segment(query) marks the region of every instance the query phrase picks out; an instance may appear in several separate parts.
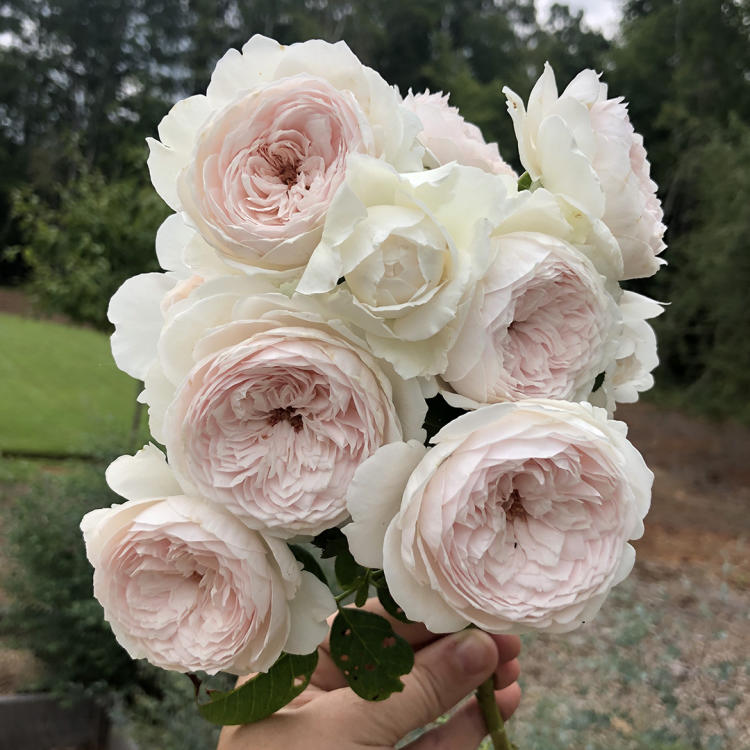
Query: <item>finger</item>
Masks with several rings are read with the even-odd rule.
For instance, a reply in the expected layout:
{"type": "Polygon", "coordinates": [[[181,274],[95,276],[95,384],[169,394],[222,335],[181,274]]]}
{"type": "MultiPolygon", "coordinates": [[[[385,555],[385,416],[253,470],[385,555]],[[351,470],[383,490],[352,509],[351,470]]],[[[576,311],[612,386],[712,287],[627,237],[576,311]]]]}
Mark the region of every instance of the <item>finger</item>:
{"type": "MultiPolygon", "coordinates": [[[[482,740],[487,734],[486,726],[476,699],[472,699],[463,706],[445,723],[427,732],[415,741],[407,746],[403,750],[476,750],[482,740]]],[[[495,693],[496,702],[504,719],[508,719],[519,706],[521,695],[521,690],[517,682],[495,693]]]]}
{"type": "MultiPolygon", "coordinates": [[[[377,599],[371,597],[362,608],[386,618],[397,634],[407,640],[413,648],[417,650],[434,641],[441,636],[431,633],[422,623],[405,624],[395,619],[387,613],[377,599]]],[[[329,637],[319,646],[319,661],[310,683],[321,689],[329,691],[341,688],[347,685],[346,679],[335,663],[330,655],[329,637]]],[[[329,628],[335,618],[335,614],[328,618],[329,628]]]]}
{"type": "Polygon", "coordinates": [[[521,672],[520,664],[517,658],[504,663],[498,663],[494,676],[494,686],[495,690],[501,690],[516,682],[521,672]]]}
{"type": "Polygon", "coordinates": [[[414,667],[410,673],[403,677],[404,690],[393,695],[381,704],[357,705],[357,710],[369,727],[373,744],[385,744],[394,743],[409,732],[427,724],[446,712],[493,674],[497,665],[497,649],[492,638],[487,634],[475,629],[470,629],[445,637],[427,646],[416,654],[414,667]]]}
{"type": "Polygon", "coordinates": [[[498,650],[498,658],[500,663],[508,662],[519,656],[521,649],[521,641],[519,637],[515,635],[491,635],[494,641],[498,650]]]}

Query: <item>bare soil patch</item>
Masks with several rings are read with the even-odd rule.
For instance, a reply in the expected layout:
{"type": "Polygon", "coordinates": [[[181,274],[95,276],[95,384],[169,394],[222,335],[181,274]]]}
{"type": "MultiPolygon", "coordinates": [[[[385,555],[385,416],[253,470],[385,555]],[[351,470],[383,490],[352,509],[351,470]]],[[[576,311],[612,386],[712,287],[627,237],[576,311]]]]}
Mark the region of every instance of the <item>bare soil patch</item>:
{"type": "Polygon", "coordinates": [[[723,424],[693,417],[648,403],[642,402],[621,408],[616,416],[629,424],[629,436],[642,453],[655,475],[651,510],[646,519],[646,534],[635,544],[639,558],[663,564],[671,568],[693,565],[719,576],[740,587],[750,587],[750,454],[750,429],[737,424],[723,424]]]}

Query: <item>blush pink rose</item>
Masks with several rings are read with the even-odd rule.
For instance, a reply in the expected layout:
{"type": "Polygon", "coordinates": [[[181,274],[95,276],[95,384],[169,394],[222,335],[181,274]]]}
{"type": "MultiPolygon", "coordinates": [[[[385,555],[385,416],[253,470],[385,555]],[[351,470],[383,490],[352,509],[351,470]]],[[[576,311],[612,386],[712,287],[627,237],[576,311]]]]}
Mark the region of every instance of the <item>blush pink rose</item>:
{"type": "Polygon", "coordinates": [[[627,576],[634,562],[634,550],[627,542],[643,534],[642,520],[648,509],[653,475],[625,436],[625,424],[607,420],[606,413],[587,404],[533,399],[484,407],[460,417],[439,431],[429,452],[414,442],[384,447],[358,470],[348,497],[353,523],[345,528],[354,556],[370,565],[382,564],[392,594],[409,618],[424,622],[432,632],[458,631],[470,623],[494,633],[520,632],[531,629],[565,632],[580,626],[596,613],[611,588],[627,576]]]}
{"type": "Polygon", "coordinates": [[[220,670],[236,674],[267,670],[283,652],[311,653],[324,638],[327,630],[324,618],[336,608],[328,588],[300,567],[286,545],[250,530],[224,510],[201,499],[183,494],[158,449],[149,445],[136,455],[118,458],[106,471],[110,487],[130,500],[126,503],[89,512],[81,523],[90,562],[94,567],[94,591],[118,641],[133,658],[144,658],[159,667],[184,672],[200,670],[213,674],[220,670]]]}
{"type": "Polygon", "coordinates": [[[210,285],[205,285],[194,292],[198,297],[165,328],[159,341],[161,376],[152,371],[146,381],[146,398],[151,407],[151,431],[164,442],[172,466],[183,484],[225,507],[250,527],[277,536],[314,535],[347,519],[345,493],[356,467],[383,444],[421,436],[426,405],[417,380],[403,381],[387,363],[373,358],[363,341],[342,324],[326,320],[307,300],[270,294],[247,297],[240,291],[198,298],[210,285]]]}
{"type": "Polygon", "coordinates": [[[343,42],[334,45],[318,40],[285,46],[261,36],[253,36],[240,53],[232,49],[218,63],[206,94],[180,101],[159,125],[160,141],[150,139],[149,169],[156,189],[172,208],[183,213],[207,242],[233,263],[278,272],[302,268],[320,237],[327,207],[345,175],[347,154],[362,153],[381,158],[403,169],[420,168],[422,151],[416,139],[418,120],[402,106],[399,95],[375,72],[363,66],[343,42]]]}
{"type": "Polygon", "coordinates": [[[178,180],[178,192],[183,208],[209,243],[236,261],[269,268],[304,265],[315,230],[321,225],[331,198],[344,179],[347,155],[351,152],[369,153],[373,147],[355,101],[326,82],[302,75],[270,84],[226,109],[204,128],[190,164],[178,180]]]}
{"type": "Polygon", "coordinates": [[[564,197],[577,209],[605,223],[619,244],[624,269],[619,278],[626,279],[653,275],[664,262],[658,256],[665,249],[663,213],[650,172],[642,137],[635,132],[622,98],[609,99],[607,87],[593,70],[583,70],[559,96],[553,69],[546,63],[544,71],[533,88],[526,107],[520,97],[506,86],[503,90],[508,99],[508,110],[513,120],[521,161],[531,177],[553,193],[564,197]]]}
{"type": "Polygon", "coordinates": [[[659,316],[664,310],[663,306],[654,300],[631,291],[624,291],[619,301],[619,307],[622,320],[622,329],[617,342],[617,350],[614,358],[607,367],[601,388],[589,395],[588,400],[592,403],[607,409],[610,414],[614,413],[617,403],[633,403],[637,401],[640,393],[648,390],[655,384],[652,372],[659,364],[656,335],[648,320],[659,316]]]}
{"type": "Polygon", "coordinates": [[[449,105],[449,95],[440,92],[436,93],[425,92],[414,95],[411,90],[404,100],[404,105],[419,117],[423,128],[418,138],[428,151],[426,158],[432,157],[435,162],[428,166],[440,166],[452,161],[468,166],[473,166],[495,174],[502,174],[517,178],[513,169],[504,161],[500,155],[497,143],[486,143],[477,125],[465,121],[457,108],[449,105]]]}
{"type": "Polygon", "coordinates": [[[473,408],[482,404],[533,397],[579,401],[586,398],[591,391],[596,378],[614,359],[620,325],[617,304],[606,288],[605,281],[587,258],[566,242],[547,235],[531,232],[514,232],[495,239],[496,258],[478,286],[472,305],[455,344],[448,356],[448,367],[443,377],[464,400],[446,393],[446,398],[458,406],[473,408]]]}

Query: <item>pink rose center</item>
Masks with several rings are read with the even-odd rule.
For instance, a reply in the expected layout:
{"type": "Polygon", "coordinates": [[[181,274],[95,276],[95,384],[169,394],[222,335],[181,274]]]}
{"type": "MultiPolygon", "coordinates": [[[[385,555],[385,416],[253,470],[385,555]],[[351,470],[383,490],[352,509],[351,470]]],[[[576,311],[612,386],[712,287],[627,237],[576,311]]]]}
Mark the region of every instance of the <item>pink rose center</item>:
{"type": "MultiPolygon", "coordinates": [[[[356,467],[380,446],[397,418],[389,397],[356,348],[330,338],[321,340],[307,329],[278,328],[221,351],[195,378],[194,391],[184,394],[184,411],[176,414],[184,450],[184,470],[205,496],[225,505],[253,528],[296,530],[300,533],[317,533],[345,518],[345,494],[356,467]]],[[[180,462],[181,453],[172,456],[180,462]]]]}
{"type": "Polygon", "coordinates": [[[107,606],[116,613],[115,620],[123,625],[130,638],[138,639],[146,646],[150,658],[158,663],[190,665],[191,669],[202,669],[217,664],[229,664],[240,650],[264,627],[264,617],[258,613],[271,605],[270,583],[261,570],[246,570],[247,563],[228,554],[224,559],[216,551],[224,546],[202,533],[206,541],[199,541],[194,528],[187,524],[178,527],[189,541],[154,527],[132,528],[110,549],[105,568],[109,579],[107,606]],[[244,578],[253,575],[255,599],[244,595],[244,578]]]}
{"type": "Polygon", "coordinates": [[[192,168],[181,180],[181,193],[184,197],[186,211],[192,215],[196,212],[209,235],[216,231],[216,241],[236,243],[259,255],[265,254],[264,243],[286,239],[319,225],[333,195],[344,179],[347,155],[351,152],[371,152],[372,136],[354,98],[321,79],[300,75],[277,81],[254,91],[218,114],[201,135],[192,168]]]}
{"type": "Polygon", "coordinates": [[[556,602],[567,603],[569,597],[596,590],[613,576],[626,538],[623,505],[616,500],[620,492],[616,470],[605,457],[593,457],[587,449],[573,447],[550,457],[495,462],[488,454],[480,461],[483,468],[466,482],[466,461],[476,464],[472,448],[468,459],[459,451],[442,463],[424,490],[421,518],[425,520],[420,544],[447,586],[468,605],[501,615],[507,608],[523,609],[543,604],[546,609],[554,608],[556,602]],[[439,531],[434,519],[441,519],[439,531]]]}

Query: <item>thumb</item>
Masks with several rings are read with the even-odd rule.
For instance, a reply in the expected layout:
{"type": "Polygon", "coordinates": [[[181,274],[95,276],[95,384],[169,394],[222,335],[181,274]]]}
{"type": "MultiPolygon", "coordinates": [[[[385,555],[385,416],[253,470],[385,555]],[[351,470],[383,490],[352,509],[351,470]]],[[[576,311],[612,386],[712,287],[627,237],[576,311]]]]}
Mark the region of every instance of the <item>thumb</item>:
{"type": "Polygon", "coordinates": [[[441,716],[474,690],[495,671],[498,660],[498,651],[493,639],[485,633],[476,629],[469,629],[442,638],[417,652],[413,669],[403,680],[405,686],[403,692],[394,694],[385,701],[366,705],[366,710],[377,729],[377,741],[386,744],[393,744],[411,731],[424,726],[441,716]]]}

